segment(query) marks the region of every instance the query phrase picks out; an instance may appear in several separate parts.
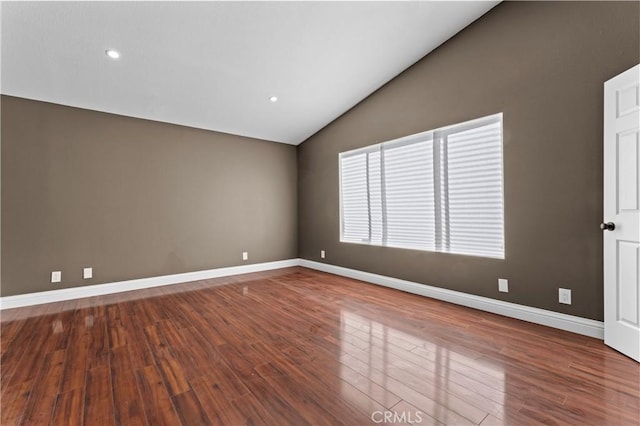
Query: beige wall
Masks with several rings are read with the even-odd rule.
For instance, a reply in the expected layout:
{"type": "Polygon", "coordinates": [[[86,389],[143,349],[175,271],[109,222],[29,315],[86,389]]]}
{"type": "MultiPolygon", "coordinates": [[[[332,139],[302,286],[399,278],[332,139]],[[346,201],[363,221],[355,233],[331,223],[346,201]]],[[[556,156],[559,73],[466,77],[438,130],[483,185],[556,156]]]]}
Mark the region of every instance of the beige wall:
{"type": "Polygon", "coordinates": [[[638,2],[507,2],[500,5],[301,145],[298,150],[298,212],[300,257],[470,293],[599,320],[603,318],[602,237],[598,226],[602,219],[602,182],[603,82],[639,62],[640,6],[638,2]],[[501,260],[339,243],[338,153],[359,147],[499,112],[504,112],[504,147],[506,260],[501,260]],[[558,286],[574,289],[572,306],[557,303],[558,286]],[[497,278],[509,278],[510,294],[497,293],[497,278]],[[328,257],[323,261],[318,254],[325,249],[328,257]]]}
{"type": "Polygon", "coordinates": [[[293,146],[10,97],[2,96],[2,233],[2,296],[244,264],[240,253],[249,251],[249,264],[296,258],[296,150],[293,146]],[[62,270],[63,284],[50,284],[50,272],[62,270]],[[94,267],[94,279],[82,280],[82,267],[94,267]]]}

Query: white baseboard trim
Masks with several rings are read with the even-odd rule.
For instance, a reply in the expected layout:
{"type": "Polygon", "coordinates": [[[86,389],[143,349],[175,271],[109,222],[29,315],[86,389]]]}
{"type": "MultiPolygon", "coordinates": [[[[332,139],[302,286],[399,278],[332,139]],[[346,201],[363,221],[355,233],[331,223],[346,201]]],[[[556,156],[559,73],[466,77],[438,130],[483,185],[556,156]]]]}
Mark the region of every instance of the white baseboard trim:
{"type": "Polygon", "coordinates": [[[280,261],[220,268],[161,276],[122,281],[109,283],[39,292],[12,296],[0,297],[0,310],[82,298],[123,292],[207,279],[290,267],[299,265],[299,258],[280,261]]]}
{"type": "Polygon", "coordinates": [[[604,326],[603,322],[488,298],[366,272],[304,259],[288,259],[288,260],[237,266],[131,280],[87,286],[70,288],[12,296],[0,297],[0,310],[123,292],[182,283],[213,278],[299,266],[347,277],[395,289],[489,312],[530,322],[560,329],[600,339],[604,339],[604,326]]]}
{"type": "Polygon", "coordinates": [[[417,283],[390,277],[304,259],[300,259],[300,266],[351,278],[391,288],[485,311],[580,334],[600,339],[604,339],[604,326],[603,322],[512,303],[417,283]]]}

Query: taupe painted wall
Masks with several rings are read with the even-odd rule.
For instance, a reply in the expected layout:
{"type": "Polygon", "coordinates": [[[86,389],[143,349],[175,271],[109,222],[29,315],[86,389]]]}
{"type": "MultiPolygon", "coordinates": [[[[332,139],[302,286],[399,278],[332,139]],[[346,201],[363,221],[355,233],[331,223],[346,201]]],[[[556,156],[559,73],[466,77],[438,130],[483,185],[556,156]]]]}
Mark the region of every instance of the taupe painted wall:
{"type": "Polygon", "coordinates": [[[639,2],[506,2],[497,7],[300,146],[298,150],[298,189],[299,257],[413,281],[599,320],[603,319],[602,236],[598,226],[602,219],[602,182],[603,82],[640,62],[639,2]],[[504,112],[504,148],[506,260],[501,260],[339,243],[338,153],[367,145],[499,112],[504,112]],[[559,285],[573,290],[572,306],[557,303],[559,285]],[[510,294],[497,293],[497,278],[509,278],[510,294]],[[326,250],[327,259],[320,259],[320,249],[326,250]]]}
{"type": "Polygon", "coordinates": [[[297,254],[296,225],[296,150],[293,146],[10,97],[2,96],[2,233],[2,296],[237,265],[295,258],[297,254]],[[50,284],[50,272],[62,270],[63,284],[50,284]],[[82,280],[82,267],[94,267],[94,279],[82,280]],[[249,263],[241,260],[242,251],[249,251],[249,263]]]}

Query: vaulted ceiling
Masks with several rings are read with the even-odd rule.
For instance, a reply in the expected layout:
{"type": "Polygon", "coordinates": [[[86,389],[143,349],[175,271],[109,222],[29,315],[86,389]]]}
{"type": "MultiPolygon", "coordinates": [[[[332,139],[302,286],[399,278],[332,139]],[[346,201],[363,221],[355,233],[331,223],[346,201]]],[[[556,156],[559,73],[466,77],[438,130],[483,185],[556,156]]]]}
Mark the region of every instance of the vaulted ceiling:
{"type": "Polygon", "coordinates": [[[496,5],[497,1],[445,2],[264,2],[1,2],[1,93],[10,95],[292,144],[299,144],[496,5]],[[104,52],[114,48],[121,56],[112,60],[104,52]]]}

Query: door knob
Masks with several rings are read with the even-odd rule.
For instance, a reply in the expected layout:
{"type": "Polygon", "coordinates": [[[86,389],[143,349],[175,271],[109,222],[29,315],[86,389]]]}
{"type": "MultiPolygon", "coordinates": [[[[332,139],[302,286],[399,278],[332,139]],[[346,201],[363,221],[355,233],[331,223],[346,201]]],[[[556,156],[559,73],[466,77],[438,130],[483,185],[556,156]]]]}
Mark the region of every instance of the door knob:
{"type": "Polygon", "coordinates": [[[613,231],[615,228],[615,224],[612,222],[608,222],[606,223],[601,223],[600,225],[600,229],[603,230],[613,231]]]}

